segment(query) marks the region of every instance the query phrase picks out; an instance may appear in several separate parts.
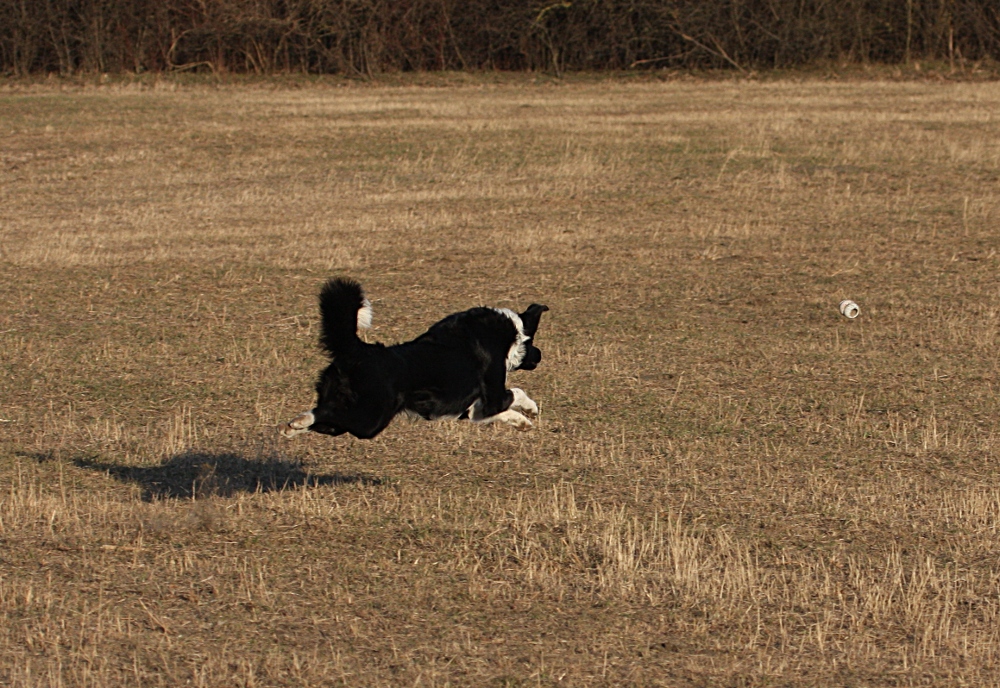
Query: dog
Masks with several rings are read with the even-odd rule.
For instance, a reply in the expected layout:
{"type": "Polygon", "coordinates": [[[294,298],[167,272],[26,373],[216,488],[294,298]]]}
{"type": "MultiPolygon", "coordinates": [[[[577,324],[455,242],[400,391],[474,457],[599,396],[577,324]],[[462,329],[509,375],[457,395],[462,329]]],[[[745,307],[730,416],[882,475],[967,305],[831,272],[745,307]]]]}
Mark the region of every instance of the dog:
{"type": "Polygon", "coordinates": [[[280,433],[289,438],[308,431],[335,436],[347,433],[364,440],[376,437],[401,412],[430,420],[445,418],[466,419],[481,423],[501,421],[525,431],[533,426],[525,414],[537,417],[538,405],[519,388],[506,389],[507,372],[536,369],[542,353],[533,343],[542,313],[549,310],[546,305],[532,304],[521,314],[505,308],[476,307],[444,318],[414,340],[396,345],[370,344],[360,340],[357,329],[370,327],[373,309],[358,281],[340,278],[328,281],[321,290],[319,298],[322,319],[320,343],[332,361],[316,382],[317,402],[314,408],[279,426],[280,433]]]}

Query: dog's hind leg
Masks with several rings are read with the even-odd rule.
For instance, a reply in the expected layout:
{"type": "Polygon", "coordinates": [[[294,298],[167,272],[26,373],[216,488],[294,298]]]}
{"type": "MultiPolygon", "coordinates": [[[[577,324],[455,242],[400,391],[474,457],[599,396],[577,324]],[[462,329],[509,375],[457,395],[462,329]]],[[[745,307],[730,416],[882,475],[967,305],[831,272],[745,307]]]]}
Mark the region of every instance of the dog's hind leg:
{"type": "Polygon", "coordinates": [[[312,411],[305,411],[286,423],[279,425],[278,430],[285,437],[290,438],[308,431],[312,425],[317,421],[312,411]]]}

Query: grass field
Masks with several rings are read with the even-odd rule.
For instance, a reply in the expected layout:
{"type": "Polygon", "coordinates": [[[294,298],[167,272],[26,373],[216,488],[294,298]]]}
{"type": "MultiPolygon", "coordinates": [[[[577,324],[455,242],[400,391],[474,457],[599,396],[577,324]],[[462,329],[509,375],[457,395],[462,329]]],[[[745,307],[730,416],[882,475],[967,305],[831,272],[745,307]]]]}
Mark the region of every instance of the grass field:
{"type": "Polygon", "coordinates": [[[0,682],[12,686],[539,685],[987,685],[1000,683],[1000,84],[787,81],[770,83],[571,81],[560,84],[470,78],[432,86],[132,84],[66,88],[8,83],[0,92],[0,682]],[[536,341],[545,356],[537,371],[511,375],[543,409],[534,430],[398,420],[373,442],[311,435],[282,441],[273,428],[309,406],[322,358],[317,346],[317,288],[333,274],[358,278],[374,301],[374,340],[402,342],[447,313],[476,305],[550,305],[536,341]],[[836,308],[843,297],[860,303],[861,318],[848,322],[836,308]]]}

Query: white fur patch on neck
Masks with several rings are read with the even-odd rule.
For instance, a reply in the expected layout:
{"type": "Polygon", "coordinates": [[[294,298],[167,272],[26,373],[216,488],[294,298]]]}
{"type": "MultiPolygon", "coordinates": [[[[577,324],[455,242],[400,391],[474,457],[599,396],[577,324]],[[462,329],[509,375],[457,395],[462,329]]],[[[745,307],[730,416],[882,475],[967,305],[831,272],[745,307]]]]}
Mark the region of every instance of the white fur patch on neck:
{"type": "Polygon", "coordinates": [[[364,298],[362,307],[358,310],[357,317],[357,326],[361,329],[367,329],[371,327],[373,316],[373,311],[371,303],[367,298],[364,298]]]}
{"type": "Polygon", "coordinates": [[[510,309],[502,308],[495,308],[494,310],[509,318],[515,326],[516,330],[516,334],[515,339],[510,348],[506,360],[507,371],[514,371],[522,362],[526,354],[526,348],[525,343],[531,338],[524,334],[524,327],[519,315],[510,309]]]}

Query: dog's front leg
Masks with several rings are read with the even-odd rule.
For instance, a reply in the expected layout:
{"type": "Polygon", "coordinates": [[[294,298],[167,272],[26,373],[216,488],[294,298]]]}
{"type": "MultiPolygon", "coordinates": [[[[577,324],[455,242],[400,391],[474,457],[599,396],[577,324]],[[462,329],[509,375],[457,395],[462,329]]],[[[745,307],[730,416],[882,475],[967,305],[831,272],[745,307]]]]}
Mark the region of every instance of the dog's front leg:
{"type": "Polygon", "coordinates": [[[317,421],[312,411],[305,411],[286,423],[279,425],[278,429],[281,434],[288,438],[307,432],[312,425],[317,421]]]}
{"type": "Polygon", "coordinates": [[[530,420],[521,413],[516,410],[509,408],[497,414],[489,416],[485,415],[483,405],[481,400],[477,400],[470,408],[468,412],[470,421],[477,423],[490,423],[498,421],[504,422],[509,424],[520,430],[529,430],[533,425],[530,420]]]}
{"type": "Polygon", "coordinates": [[[507,373],[505,368],[498,366],[490,369],[485,376],[481,397],[468,409],[469,418],[474,422],[486,423],[500,421],[507,423],[520,430],[526,430],[532,427],[532,422],[518,410],[530,411],[533,407],[537,413],[537,407],[521,389],[507,390],[505,386],[507,373]],[[520,402],[519,407],[514,407],[515,402],[520,402]]]}
{"type": "Polygon", "coordinates": [[[531,421],[520,412],[520,410],[529,411],[532,407],[537,414],[537,406],[520,390],[515,388],[514,393],[515,401],[522,400],[522,404],[516,409],[513,403],[503,411],[489,415],[485,408],[482,399],[478,399],[468,410],[469,419],[476,423],[490,423],[498,421],[507,423],[520,430],[529,430],[532,426],[531,421]],[[530,402],[530,406],[523,403],[523,399],[530,402]],[[516,393],[520,391],[520,399],[516,393]]]}
{"type": "Polygon", "coordinates": [[[537,418],[539,411],[537,404],[531,399],[527,395],[524,391],[519,388],[512,388],[509,390],[513,395],[513,400],[509,408],[514,410],[522,412],[537,418]]]}

